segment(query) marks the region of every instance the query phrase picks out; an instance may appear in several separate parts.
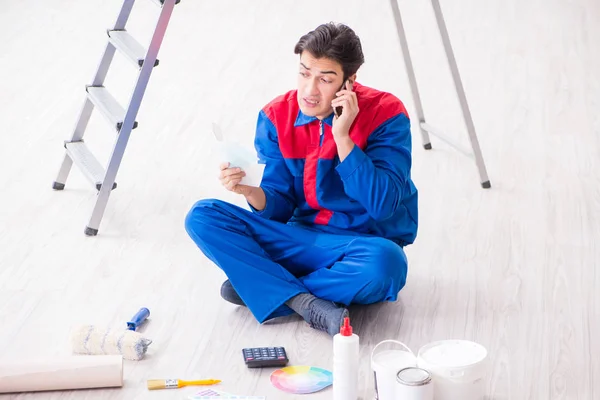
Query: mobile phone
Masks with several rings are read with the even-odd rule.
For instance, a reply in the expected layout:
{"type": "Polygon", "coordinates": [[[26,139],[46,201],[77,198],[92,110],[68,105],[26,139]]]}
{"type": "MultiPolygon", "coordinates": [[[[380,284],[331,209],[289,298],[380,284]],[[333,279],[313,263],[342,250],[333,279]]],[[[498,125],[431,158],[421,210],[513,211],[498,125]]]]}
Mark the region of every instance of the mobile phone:
{"type": "MultiPolygon", "coordinates": [[[[338,119],[341,115],[343,111],[343,107],[341,106],[336,106],[338,107],[334,107],[334,113],[338,119]]],[[[342,85],[338,91],[340,91],[344,89],[346,85],[346,82],[348,82],[348,80],[344,80],[343,84],[342,85]]]]}

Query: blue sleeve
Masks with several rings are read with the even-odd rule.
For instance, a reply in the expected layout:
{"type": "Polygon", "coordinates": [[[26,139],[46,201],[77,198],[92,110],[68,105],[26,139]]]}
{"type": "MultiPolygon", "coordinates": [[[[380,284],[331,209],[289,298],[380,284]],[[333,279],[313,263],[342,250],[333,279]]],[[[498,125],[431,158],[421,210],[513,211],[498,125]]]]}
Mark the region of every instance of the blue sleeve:
{"type": "Polygon", "coordinates": [[[266,198],[266,205],[264,209],[260,211],[249,205],[253,212],[267,219],[283,222],[287,222],[293,214],[295,208],[294,181],[293,177],[289,171],[282,154],[279,148],[276,128],[272,122],[262,109],[258,117],[255,140],[255,147],[258,153],[259,163],[265,164],[265,168],[260,186],[264,191],[266,198]]]}
{"type": "Polygon", "coordinates": [[[403,114],[399,114],[382,123],[369,137],[364,151],[356,145],[350,153],[336,168],[344,184],[344,189],[347,195],[357,201],[364,207],[374,220],[381,221],[393,216],[402,203],[403,197],[403,189],[410,176],[411,162],[412,164],[410,122],[407,116],[403,114]]]}

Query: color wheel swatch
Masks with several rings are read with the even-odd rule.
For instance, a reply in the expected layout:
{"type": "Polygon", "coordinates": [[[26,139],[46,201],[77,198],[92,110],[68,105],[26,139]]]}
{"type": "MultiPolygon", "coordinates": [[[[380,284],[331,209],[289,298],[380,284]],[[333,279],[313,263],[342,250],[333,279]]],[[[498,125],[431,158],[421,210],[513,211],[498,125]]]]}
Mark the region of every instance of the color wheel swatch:
{"type": "Polygon", "coordinates": [[[274,387],[286,392],[296,394],[307,394],[317,392],[333,384],[333,377],[331,372],[321,368],[308,366],[290,366],[274,371],[271,375],[270,379],[274,387]]]}

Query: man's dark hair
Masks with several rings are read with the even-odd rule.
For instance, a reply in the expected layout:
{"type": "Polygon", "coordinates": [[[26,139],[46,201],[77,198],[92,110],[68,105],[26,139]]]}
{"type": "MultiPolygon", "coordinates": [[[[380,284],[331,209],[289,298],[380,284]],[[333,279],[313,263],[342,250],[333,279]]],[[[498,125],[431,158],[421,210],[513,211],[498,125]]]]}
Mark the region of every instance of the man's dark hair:
{"type": "Polygon", "coordinates": [[[317,58],[327,58],[335,61],[341,64],[344,75],[344,80],[355,73],[364,62],[364,56],[362,50],[360,39],[351,28],[343,24],[336,24],[331,22],[319,26],[314,30],[302,36],[296,45],[294,50],[295,54],[302,54],[303,51],[307,51],[317,58]]]}

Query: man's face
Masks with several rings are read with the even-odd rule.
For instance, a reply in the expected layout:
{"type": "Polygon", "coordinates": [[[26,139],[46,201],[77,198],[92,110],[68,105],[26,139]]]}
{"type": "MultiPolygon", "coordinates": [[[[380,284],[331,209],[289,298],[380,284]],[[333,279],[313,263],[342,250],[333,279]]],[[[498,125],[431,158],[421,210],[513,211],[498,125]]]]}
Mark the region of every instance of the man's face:
{"type": "Polygon", "coordinates": [[[301,54],[299,67],[297,99],[301,111],[306,115],[311,116],[315,116],[321,119],[325,118],[333,112],[331,104],[332,100],[336,97],[336,93],[340,90],[343,83],[343,72],[340,64],[327,58],[323,58],[317,59],[306,50],[301,54]]]}

